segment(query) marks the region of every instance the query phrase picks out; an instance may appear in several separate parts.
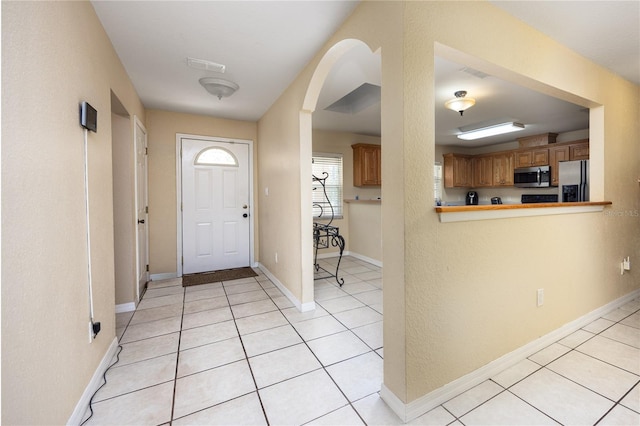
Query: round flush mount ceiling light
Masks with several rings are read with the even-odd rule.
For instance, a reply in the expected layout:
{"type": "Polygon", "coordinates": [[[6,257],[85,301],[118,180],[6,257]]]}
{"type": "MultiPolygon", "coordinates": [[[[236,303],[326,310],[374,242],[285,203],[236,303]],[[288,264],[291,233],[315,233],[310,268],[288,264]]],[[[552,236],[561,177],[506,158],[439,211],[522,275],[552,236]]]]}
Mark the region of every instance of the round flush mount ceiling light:
{"type": "Polygon", "coordinates": [[[219,99],[230,96],[238,90],[239,86],[235,83],[224,79],[212,77],[204,77],[199,80],[199,83],[210,93],[215,96],[219,99]]]}
{"type": "Polygon", "coordinates": [[[457,97],[446,102],[445,103],[445,107],[454,111],[458,111],[462,117],[464,111],[471,107],[475,105],[475,99],[471,98],[466,98],[467,92],[465,91],[457,91],[453,94],[457,97]]]}

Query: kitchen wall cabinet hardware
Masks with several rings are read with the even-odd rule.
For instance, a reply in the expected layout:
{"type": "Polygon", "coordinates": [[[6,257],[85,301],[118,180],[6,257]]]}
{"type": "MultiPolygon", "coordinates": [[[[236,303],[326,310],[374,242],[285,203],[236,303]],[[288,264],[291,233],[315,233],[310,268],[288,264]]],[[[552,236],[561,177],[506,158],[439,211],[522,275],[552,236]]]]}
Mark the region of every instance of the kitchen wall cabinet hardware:
{"type": "Polygon", "coordinates": [[[544,165],[549,165],[549,151],[546,147],[545,149],[529,149],[524,151],[520,151],[516,152],[516,168],[537,166],[544,165]]]}
{"type": "Polygon", "coordinates": [[[493,186],[493,156],[476,156],[472,158],[473,186],[475,187],[493,186]]]}
{"type": "Polygon", "coordinates": [[[381,146],[370,144],[352,144],[353,154],[353,185],[357,187],[368,186],[381,186],[381,146]]]}
{"type": "Polygon", "coordinates": [[[568,161],[570,158],[570,146],[557,146],[549,149],[549,163],[551,167],[551,177],[550,186],[558,186],[559,178],[559,168],[558,163],[562,161],[568,161]]]}
{"type": "Polygon", "coordinates": [[[589,159],[589,144],[587,139],[586,142],[577,143],[570,145],[570,160],[584,160],[589,159]]]}
{"type": "Polygon", "coordinates": [[[497,153],[492,156],[493,164],[493,186],[513,186],[514,182],[514,155],[511,151],[506,153],[497,153]]]}
{"type": "Polygon", "coordinates": [[[461,187],[471,187],[473,184],[472,162],[471,160],[472,156],[468,155],[450,153],[444,155],[444,185],[446,188],[461,187]]]}

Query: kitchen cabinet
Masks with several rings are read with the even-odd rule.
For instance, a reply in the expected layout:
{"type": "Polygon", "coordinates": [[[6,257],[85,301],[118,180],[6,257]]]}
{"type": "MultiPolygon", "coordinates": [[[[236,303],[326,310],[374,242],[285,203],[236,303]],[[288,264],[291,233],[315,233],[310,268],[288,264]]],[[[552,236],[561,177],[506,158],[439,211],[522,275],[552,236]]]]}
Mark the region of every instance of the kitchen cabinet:
{"type": "Polygon", "coordinates": [[[532,149],[524,151],[520,151],[516,152],[516,168],[525,167],[530,167],[544,165],[549,165],[549,151],[546,147],[545,149],[532,149]]]}
{"type": "Polygon", "coordinates": [[[473,180],[473,187],[480,187],[493,186],[493,156],[476,156],[471,159],[472,164],[473,180]]]}
{"type": "Polygon", "coordinates": [[[570,146],[564,145],[566,146],[557,146],[549,149],[549,162],[551,170],[551,179],[550,186],[558,186],[559,179],[559,175],[558,173],[559,169],[558,164],[561,161],[568,161],[570,158],[570,146]]]}
{"type": "Polygon", "coordinates": [[[514,155],[512,152],[502,153],[492,155],[493,165],[493,186],[513,186],[514,182],[513,180],[514,174],[514,155]]]}
{"type": "Polygon", "coordinates": [[[370,144],[352,144],[353,154],[353,185],[357,187],[368,186],[381,186],[381,146],[370,144]]]}
{"type": "Polygon", "coordinates": [[[470,187],[473,185],[472,164],[471,160],[472,156],[468,155],[450,153],[448,154],[444,154],[444,185],[446,188],[461,187],[470,187]]]}
{"type": "Polygon", "coordinates": [[[583,142],[570,145],[570,149],[569,160],[585,160],[589,159],[589,144],[587,139],[587,142],[583,142]]]}

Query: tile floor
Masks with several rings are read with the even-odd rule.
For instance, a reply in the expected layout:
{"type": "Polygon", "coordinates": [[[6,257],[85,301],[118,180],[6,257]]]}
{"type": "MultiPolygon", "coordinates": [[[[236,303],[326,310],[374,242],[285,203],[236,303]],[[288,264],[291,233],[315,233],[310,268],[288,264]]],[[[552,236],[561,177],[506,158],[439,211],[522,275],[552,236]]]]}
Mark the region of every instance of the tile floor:
{"type": "MultiPolygon", "coordinates": [[[[316,280],[316,311],[301,314],[264,274],[248,279],[183,288],[179,279],[151,282],[136,311],[117,315],[118,334],[122,348],[118,363],[107,372],[107,384],[94,396],[94,416],[85,424],[204,425],[301,425],[388,425],[403,424],[377,395],[382,381],[382,284],[380,268],[351,257],[344,257],[340,269],[346,281],[341,289],[331,280],[316,280]]],[[[546,424],[585,425],[640,425],[640,299],[636,299],[470,390],[459,395],[410,423],[429,425],[539,425],[546,424]]],[[[328,259],[322,261],[329,269],[336,260],[328,259]]]]}

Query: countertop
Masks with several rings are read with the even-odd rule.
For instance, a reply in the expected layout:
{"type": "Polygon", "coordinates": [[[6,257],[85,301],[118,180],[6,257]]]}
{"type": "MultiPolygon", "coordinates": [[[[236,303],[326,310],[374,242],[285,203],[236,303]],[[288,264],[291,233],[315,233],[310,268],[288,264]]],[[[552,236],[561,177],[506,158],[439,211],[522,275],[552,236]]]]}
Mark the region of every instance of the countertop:
{"type": "Polygon", "coordinates": [[[612,201],[602,201],[598,202],[569,202],[510,204],[473,205],[453,206],[439,206],[434,209],[439,215],[441,222],[453,222],[483,220],[535,216],[544,216],[562,214],[571,214],[597,212],[602,212],[605,206],[611,205],[612,201]]]}

